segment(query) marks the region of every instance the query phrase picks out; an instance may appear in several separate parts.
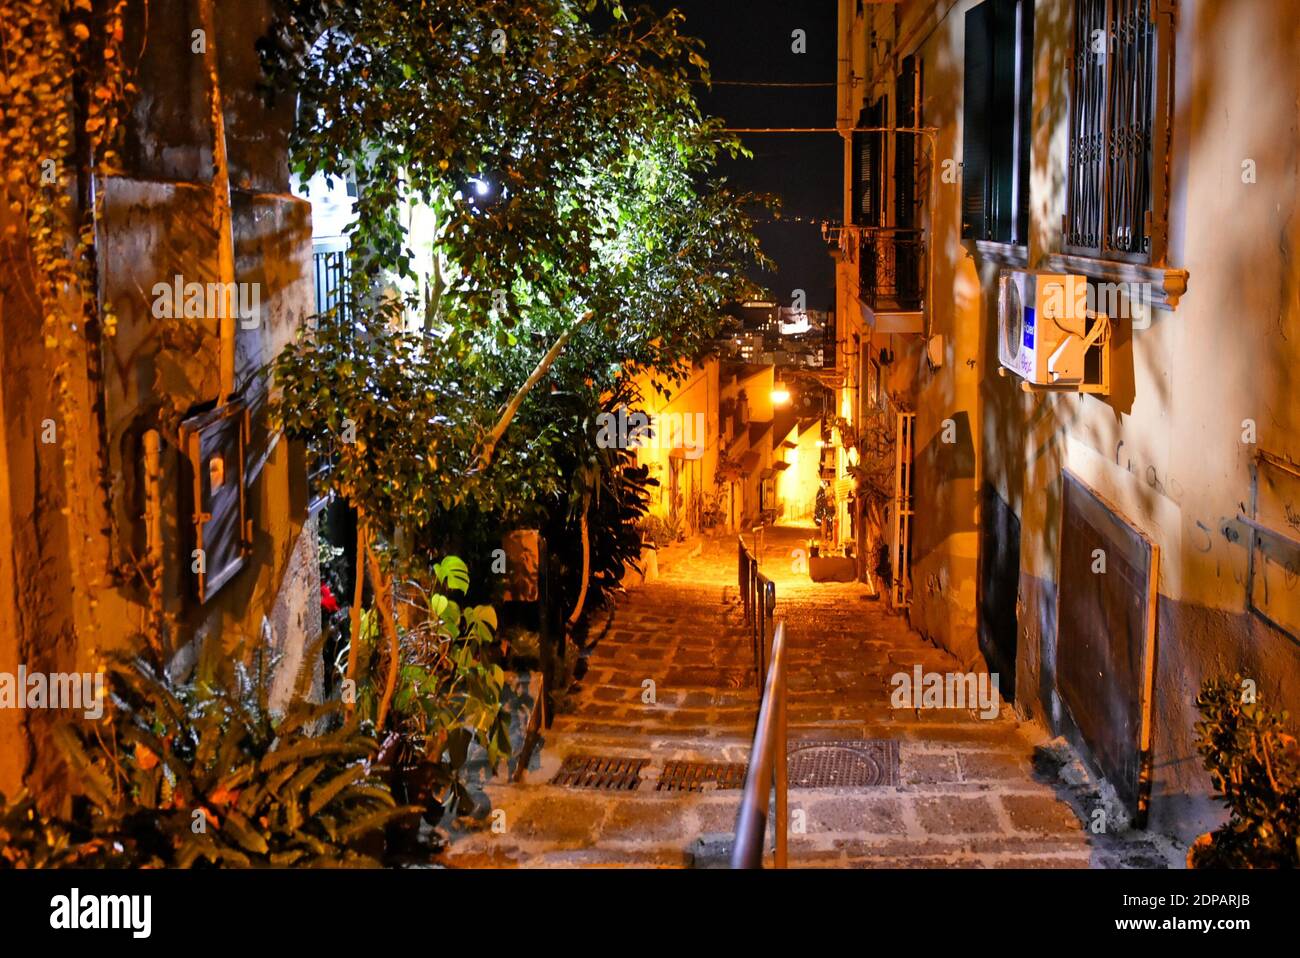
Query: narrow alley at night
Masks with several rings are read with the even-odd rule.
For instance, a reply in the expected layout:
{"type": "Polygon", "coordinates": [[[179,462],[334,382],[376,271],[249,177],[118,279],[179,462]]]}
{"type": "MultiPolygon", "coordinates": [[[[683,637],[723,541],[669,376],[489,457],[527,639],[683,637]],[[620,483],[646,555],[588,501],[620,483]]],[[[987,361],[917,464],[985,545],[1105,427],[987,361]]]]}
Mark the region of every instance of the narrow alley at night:
{"type": "MultiPolygon", "coordinates": [[[[464,894],[620,936],[656,901],[703,929],[739,893],[745,936],[767,943],[791,902],[865,916],[882,942],[925,927],[966,948],[924,903],[960,901],[998,941],[1007,927],[1092,941],[1179,930],[1227,941],[1285,926],[1283,878],[1300,864],[1300,220],[1300,16],[1286,0],[0,0],[0,912],[18,936],[97,930],[172,944],[191,936],[188,900],[240,914],[247,901],[381,901],[404,922],[464,894]],[[762,899],[732,871],[769,871],[762,899]]],[[[493,921],[457,905],[440,944],[472,943],[493,921]]],[[[355,932],[340,911],[294,939],[342,946],[355,932]]]]}

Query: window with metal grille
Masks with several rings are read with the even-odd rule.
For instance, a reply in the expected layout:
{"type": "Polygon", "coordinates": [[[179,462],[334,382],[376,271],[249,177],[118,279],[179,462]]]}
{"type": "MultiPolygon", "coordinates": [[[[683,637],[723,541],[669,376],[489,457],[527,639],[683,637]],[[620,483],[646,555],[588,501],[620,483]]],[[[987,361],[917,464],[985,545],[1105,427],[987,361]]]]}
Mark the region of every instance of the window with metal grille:
{"type": "Polygon", "coordinates": [[[1067,196],[1063,243],[1067,252],[1138,263],[1163,264],[1165,251],[1165,184],[1163,180],[1163,158],[1167,154],[1170,77],[1172,66],[1172,4],[1166,0],[1076,0],[1072,62],[1067,196]]]}
{"type": "Polygon", "coordinates": [[[986,0],[966,13],[965,40],[962,193],[962,237],[1025,245],[1028,234],[1028,184],[1033,51],[1033,0],[986,0]]]}
{"type": "MultiPolygon", "coordinates": [[[[316,321],[349,325],[352,321],[349,282],[349,267],[346,240],[319,240],[314,246],[314,269],[316,321]]],[[[310,443],[307,448],[308,489],[310,494],[309,511],[314,514],[330,501],[329,478],[338,460],[338,451],[335,441],[324,444],[310,443]]],[[[355,180],[348,179],[350,194],[355,190],[355,180]]]]}

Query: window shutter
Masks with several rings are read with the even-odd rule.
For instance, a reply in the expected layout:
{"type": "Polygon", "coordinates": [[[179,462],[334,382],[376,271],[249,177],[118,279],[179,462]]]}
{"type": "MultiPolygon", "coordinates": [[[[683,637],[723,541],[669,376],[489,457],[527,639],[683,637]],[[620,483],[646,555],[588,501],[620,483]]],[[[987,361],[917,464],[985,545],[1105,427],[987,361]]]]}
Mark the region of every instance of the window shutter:
{"type": "MultiPolygon", "coordinates": [[[[915,226],[917,209],[916,182],[916,172],[917,138],[915,134],[898,133],[895,142],[895,226],[909,228],[915,226]]],[[[902,62],[896,85],[896,128],[914,128],[917,124],[917,108],[918,70],[915,56],[907,56],[902,62]]]]}
{"type": "MultiPolygon", "coordinates": [[[[883,215],[881,188],[883,172],[883,133],[854,133],[854,216],[856,225],[877,226],[881,224],[883,215]]],[[[883,127],[883,99],[863,108],[857,123],[859,127],[883,127]]]]}
{"type": "Polygon", "coordinates": [[[991,67],[991,90],[988,102],[988,168],[985,216],[985,239],[1008,243],[1012,240],[1015,217],[1015,136],[1018,117],[1016,93],[1018,83],[1016,18],[1017,0],[987,0],[983,6],[990,9],[991,34],[989,43],[991,67]]]}
{"type": "Polygon", "coordinates": [[[1032,137],[1032,102],[1034,50],[1033,40],[1034,8],[1033,0],[1020,0],[1019,7],[1020,32],[1016,42],[1019,53],[1019,74],[1017,110],[1016,151],[1017,174],[1014,242],[1023,245],[1028,243],[1029,208],[1030,152],[1032,137]]]}
{"type": "Polygon", "coordinates": [[[989,165],[988,133],[992,79],[991,46],[991,22],[992,4],[984,3],[968,11],[965,16],[965,62],[963,117],[962,212],[962,238],[984,239],[988,231],[988,207],[986,189],[989,165]]]}

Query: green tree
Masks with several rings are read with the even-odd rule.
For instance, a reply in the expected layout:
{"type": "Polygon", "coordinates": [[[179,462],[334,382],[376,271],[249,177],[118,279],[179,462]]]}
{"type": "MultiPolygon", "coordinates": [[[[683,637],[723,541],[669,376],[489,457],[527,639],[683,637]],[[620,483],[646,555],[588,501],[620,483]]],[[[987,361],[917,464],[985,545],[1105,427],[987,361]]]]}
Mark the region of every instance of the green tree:
{"type": "Polygon", "coordinates": [[[746,197],[737,197],[712,175],[718,154],[741,147],[698,111],[691,84],[708,76],[697,42],[679,33],[681,15],[626,14],[618,4],[546,0],[525,3],[470,0],[432,5],[385,0],[294,2],[264,51],[274,74],[293,79],[300,106],[292,153],[299,175],[356,173],[360,188],[351,246],[356,304],[363,330],[323,327],[283,357],[278,372],[286,423],[297,432],[336,438],[351,423],[358,442],[340,446],[339,489],[382,526],[422,526],[459,505],[511,522],[569,488],[553,448],[573,444],[603,403],[641,369],[655,368],[669,381],[718,333],[722,302],[751,292],[743,271],[760,257],[746,197]],[[403,216],[411,200],[432,211],[437,227],[429,252],[437,268],[420,276],[403,216]],[[577,397],[561,421],[537,382],[577,397]],[[396,296],[381,302],[380,286],[395,279],[396,296]],[[506,430],[516,420],[516,443],[506,430]]]}
{"type": "MultiPolygon", "coordinates": [[[[725,301],[753,294],[745,268],[762,261],[750,214],[758,198],[737,196],[715,174],[720,153],[740,154],[740,144],[698,111],[692,85],[708,77],[698,42],[679,33],[681,14],[626,13],[618,3],[565,0],[453,0],[435,5],[397,0],[291,1],[262,50],[273,80],[290,81],[299,106],[290,152],[299,177],[356,175],[359,195],[350,237],[352,323],[323,319],[277,362],[278,412],[288,432],[338,450],[332,483],[358,510],[361,547],[388,647],[386,690],[393,690],[401,653],[390,574],[401,559],[416,577],[449,548],[471,558],[505,527],[542,526],[552,543],[551,581],[570,628],[578,624],[592,580],[600,591],[616,586],[624,560],[639,556],[639,540],[628,528],[644,506],[645,476],[628,471],[630,456],[597,448],[597,415],[637,400],[633,378],[652,368],[658,387],[678,379],[720,329],[725,301]],[[432,235],[419,242],[407,227],[413,207],[433,222],[432,235]],[[592,517],[617,527],[591,529],[592,517]]],[[[359,609],[354,609],[352,635],[360,634],[359,609]]]]}

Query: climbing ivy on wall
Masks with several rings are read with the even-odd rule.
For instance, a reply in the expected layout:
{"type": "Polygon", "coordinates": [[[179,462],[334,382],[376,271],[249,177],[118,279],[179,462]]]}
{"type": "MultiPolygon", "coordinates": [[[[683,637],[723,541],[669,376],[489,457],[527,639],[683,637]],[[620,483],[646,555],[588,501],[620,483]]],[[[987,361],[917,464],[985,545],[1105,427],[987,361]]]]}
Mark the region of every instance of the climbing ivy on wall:
{"type": "MultiPolygon", "coordinates": [[[[80,324],[63,307],[68,294],[94,290],[95,278],[91,272],[93,240],[92,210],[78,210],[78,197],[88,191],[85,176],[104,173],[116,165],[115,143],[128,95],[136,91],[127,78],[122,49],[127,0],[118,0],[97,12],[90,0],[51,3],[46,0],[11,0],[0,17],[0,154],[5,160],[4,200],[14,218],[6,227],[5,240],[24,248],[44,323],[45,344],[49,349],[67,348],[69,338],[85,333],[80,324]]],[[[111,335],[112,316],[103,317],[111,335]]]]}
{"type": "MultiPolygon", "coordinates": [[[[116,320],[110,308],[102,309],[98,297],[95,227],[100,196],[93,183],[117,165],[115,146],[128,98],[136,90],[129,81],[123,53],[127,0],[95,3],[90,0],[7,0],[0,15],[0,154],[4,171],[2,199],[8,215],[3,235],[7,262],[19,264],[15,287],[35,297],[30,304],[41,317],[43,346],[50,352],[58,403],[59,442],[66,476],[75,485],[78,476],[98,474],[100,496],[106,504],[107,474],[102,441],[87,444],[84,429],[96,419],[85,397],[95,395],[99,376],[99,336],[113,334],[116,320]],[[93,389],[80,388],[86,375],[93,389]]],[[[79,559],[82,535],[92,528],[85,495],[69,495],[73,513],[71,543],[76,568],[87,568],[79,559]]],[[[82,584],[93,604],[94,575],[82,584]]]]}

